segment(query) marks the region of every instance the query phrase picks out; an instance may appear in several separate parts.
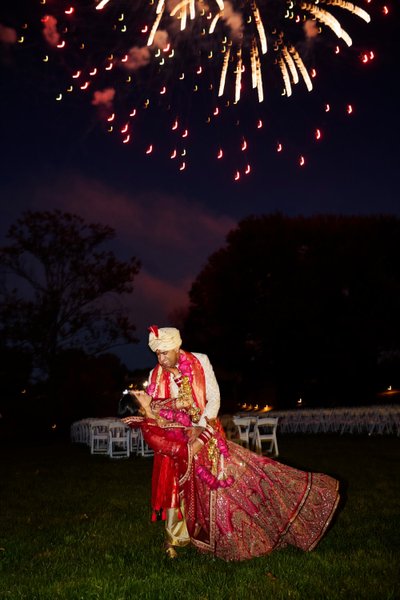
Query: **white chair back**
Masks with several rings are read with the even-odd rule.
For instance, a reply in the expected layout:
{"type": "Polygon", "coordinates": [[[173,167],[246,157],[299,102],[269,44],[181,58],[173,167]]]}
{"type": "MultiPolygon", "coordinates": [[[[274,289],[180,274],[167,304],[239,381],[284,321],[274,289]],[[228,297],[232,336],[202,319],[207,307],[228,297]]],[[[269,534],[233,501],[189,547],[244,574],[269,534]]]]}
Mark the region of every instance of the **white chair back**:
{"type": "Polygon", "coordinates": [[[131,431],[129,427],[120,421],[116,421],[108,424],[108,455],[112,458],[129,458],[131,446],[131,431]]]}
{"type": "Polygon", "coordinates": [[[109,438],[108,431],[108,421],[100,419],[98,420],[92,420],[90,424],[90,442],[91,454],[108,454],[108,442],[109,438]]]}
{"type": "Polygon", "coordinates": [[[139,446],[140,434],[140,430],[135,428],[136,429],[130,429],[130,450],[131,454],[138,454],[139,446]]]}
{"type": "Polygon", "coordinates": [[[254,431],[254,438],[256,451],[262,455],[262,446],[263,442],[268,442],[269,444],[267,451],[275,456],[279,456],[279,453],[276,433],[279,419],[278,417],[259,417],[257,420],[254,431]]]}
{"type": "Polygon", "coordinates": [[[237,415],[233,417],[233,421],[237,429],[238,433],[238,437],[237,442],[242,443],[248,448],[250,444],[250,431],[253,419],[250,417],[241,417],[237,415]]]}

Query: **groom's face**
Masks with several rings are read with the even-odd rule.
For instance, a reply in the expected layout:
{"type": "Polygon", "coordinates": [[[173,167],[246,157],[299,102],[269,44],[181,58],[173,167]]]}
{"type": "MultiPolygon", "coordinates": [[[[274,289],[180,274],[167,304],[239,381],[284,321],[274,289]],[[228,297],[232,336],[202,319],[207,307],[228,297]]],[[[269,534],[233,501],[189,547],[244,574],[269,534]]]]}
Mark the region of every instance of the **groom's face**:
{"type": "Polygon", "coordinates": [[[179,347],[178,349],[174,349],[166,351],[156,351],[157,358],[159,363],[162,367],[167,369],[175,367],[178,361],[179,351],[179,347]]]}

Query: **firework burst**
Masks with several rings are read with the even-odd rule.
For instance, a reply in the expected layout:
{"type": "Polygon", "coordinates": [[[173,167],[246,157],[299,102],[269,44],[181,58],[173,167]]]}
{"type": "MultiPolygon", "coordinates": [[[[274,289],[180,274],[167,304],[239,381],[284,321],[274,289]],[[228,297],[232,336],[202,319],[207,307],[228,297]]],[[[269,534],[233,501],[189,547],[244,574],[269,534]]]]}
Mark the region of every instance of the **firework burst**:
{"type": "MultiPolygon", "coordinates": [[[[363,6],[342,0],[219,0],[152,0],[148,1],[130,0],[68,0],[38,0],[39,25],[26,23],[21,27],[18,42],[40,48],[42,62],[57,71],[57,89],[53,95],[58,102],[68,102],[73,97],[87,96],[108,133],[118,136],[122,144],[135,147],[147,156],[161,151],[175,162],[179,171],[184,171],[189,163],[190,140],[196,139],[197,123],[208,125],[217,140],[209,147],[216,160],[223,160],[227,152],[224,140],[229,122],[235,131],[240,167],[234,170],[235,181],[252,171],[249,150],[251,136],[262,130],[274,96],[292,97],[296,86],[301,88],[299,95],[303,103],[304,93],[312,91],[317,73],[314,48],[322,40],[336,55],[353,44],[349,33],[354,21],[369,24],[372,2],[363,0],[363,6]],[[169,143],[165,143],[167,130],[169,143]]],[[[313,136],[317,142],[323,139],[322,128],[314,127],[313,136]]],[[[365,50],[362,54],[363,63],[373,60],[373,51],[365,50]]],[[[275,140],[276,150],[280,154],[285,148],[281,141],[275,140]]],[[[304,167],[307,158],[299,153],[298,164],[304,167]]],[[[381,6],[380,11],[389,13],[388,6],[381,6]]],[[[328,104],[324,110],[330,112],[328,104]]]]}

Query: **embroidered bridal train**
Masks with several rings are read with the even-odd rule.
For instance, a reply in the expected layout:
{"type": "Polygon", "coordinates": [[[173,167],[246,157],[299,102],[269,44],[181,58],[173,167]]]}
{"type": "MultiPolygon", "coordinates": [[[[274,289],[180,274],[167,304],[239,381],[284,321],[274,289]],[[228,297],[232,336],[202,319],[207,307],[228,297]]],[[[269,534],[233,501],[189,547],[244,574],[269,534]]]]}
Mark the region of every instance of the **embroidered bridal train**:
{"type": "Polygon", "coordinates": [[[174,413],[170,411],[161,419],[129,417],[125,420],[131,427],[141,427],[145,440],[154,451],[169,457],[174,461],[179,478],[179,493],[183,504],[187,528],[193,545],[201,551],[210,552],[225,560],[244,560],[267,554],[286,545],[293,545],[305,551],[313,550],[330,524],[339,500],[338,481],[325,474],[306,472],[290,467],[265,456],[258,455],[224,438],[221,434],[208,427],[199,438],[202,445],[198,452],[194,453],[195,446],[189,443],[185,428],[174,413]]]}

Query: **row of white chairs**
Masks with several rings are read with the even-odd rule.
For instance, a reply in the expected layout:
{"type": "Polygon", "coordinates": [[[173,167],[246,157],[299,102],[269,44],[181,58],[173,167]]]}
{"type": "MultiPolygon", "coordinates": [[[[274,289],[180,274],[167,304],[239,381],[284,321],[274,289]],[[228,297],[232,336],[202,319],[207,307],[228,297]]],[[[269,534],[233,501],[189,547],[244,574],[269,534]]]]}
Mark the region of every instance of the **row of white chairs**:
{"type": "Polygon", "coordinates": [[[266,442],[268,445],[266,451],[277,457],[279,454],[277,436],[277,429],[279,418],[256,416],[255,417],[235,415],[233,421],[238,433],[238,441],[244,444],[248,449],[253,448],[257,453],[262,454],[265,450],[262,445],[266,442]]]}
{"type": "Polygon", "coordinates": [[[388,435],[395,435],[400,436],[400,406],[390,405],[388,406],[350,407],[343,407],[328,409],[303,409],[284,411],[274,411],[275,415],[279,417],[279,433],[324,433],[347,434],[388,435]]]}
{"type": "Polygon", "coordinates": [[[75,443],[84,443],[90,447],[91,454],[96,455],[101,454],[109,456],[111,458],[128,458],[132,454],[146,457],[153,456],[154,452],[149,448],[144,439],[140,429],[133,430],[120,420],[113,418],[107,418],[103,419],[85,419],[76,422],[71,425],[71,441],[75,443]]]}

